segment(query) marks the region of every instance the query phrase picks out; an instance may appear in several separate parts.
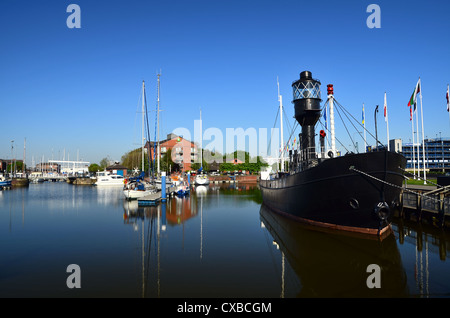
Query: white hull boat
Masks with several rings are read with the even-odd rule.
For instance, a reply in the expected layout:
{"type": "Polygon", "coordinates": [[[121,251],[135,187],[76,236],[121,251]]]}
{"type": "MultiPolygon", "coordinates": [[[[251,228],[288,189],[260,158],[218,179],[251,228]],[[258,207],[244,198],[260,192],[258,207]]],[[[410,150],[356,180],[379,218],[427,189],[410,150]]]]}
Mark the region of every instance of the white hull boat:
{"type": "Polygon", "coordinates": [[[101,172],[97,172],[97,180],[94,184],[94,185],[99,186],[123,186],[124,184],[124,179],[123,175],[113,174],[107,171],[103,171],[101,172]]]}

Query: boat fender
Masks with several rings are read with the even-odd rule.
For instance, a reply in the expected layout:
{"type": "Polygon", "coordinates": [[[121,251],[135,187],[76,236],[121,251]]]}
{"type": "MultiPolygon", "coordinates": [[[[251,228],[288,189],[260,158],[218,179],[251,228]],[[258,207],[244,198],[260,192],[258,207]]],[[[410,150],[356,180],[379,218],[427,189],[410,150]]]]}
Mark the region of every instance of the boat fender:
{"type": "Polygon", "coordinates": [[[375,207],[375,213],[380,220],[385,221],[388,217],[390,213],[390,209],[388,204],[385,202],[379,202],[375,207]]]}
{"type": "Polygon", "coordinates": [[[359,208],[359,204],[358,200],[354,198],[350,198],[349,203],[349,204],[353,209],[357,209],[359,208]]]}
{"type": "Polygon", "coordinates": [[[332,151],[330,150],[328,153],[329,158],[333,158],[333,156],[334,156],[332,151]]]}

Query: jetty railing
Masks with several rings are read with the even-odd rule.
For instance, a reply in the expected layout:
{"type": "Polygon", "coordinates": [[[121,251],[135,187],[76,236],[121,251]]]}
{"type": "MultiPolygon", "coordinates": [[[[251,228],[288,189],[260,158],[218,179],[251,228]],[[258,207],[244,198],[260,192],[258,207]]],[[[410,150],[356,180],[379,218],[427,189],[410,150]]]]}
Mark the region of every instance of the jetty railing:
{"type": "Polygon", "coordinates": [[[446,195],[450,192],[450,185],[445,187],[441,187],[433,190],[423,189],[417,189],[405,191],[401,191],[400,198],[400,217],[405,217],[406,215],[404,208],[412,210],[416,217],[417,221],[422,221],[423,216],[431,217],[437,222],[439,226],[443,227],[445,224],[446,217],[450,216],[450,197],[446,195]]]}

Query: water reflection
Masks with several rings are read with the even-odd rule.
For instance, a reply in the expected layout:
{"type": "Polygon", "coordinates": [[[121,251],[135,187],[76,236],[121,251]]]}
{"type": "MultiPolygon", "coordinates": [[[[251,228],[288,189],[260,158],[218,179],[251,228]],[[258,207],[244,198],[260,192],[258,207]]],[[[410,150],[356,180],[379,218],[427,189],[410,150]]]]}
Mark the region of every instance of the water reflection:
{"type": "Polygon", "coordinates": [[[417,297],[450,297],[449,286],[446,282],[450,282],[450,274],[446,267],[447,253],[449,248],[450,236],[448,232],[440,228],[429,225],[397,218],[393,222],[393,228],[398,240],[404,263],[404,267],[408,276],[408,282],[411,294],[417,297]]]}
{"type": "Polygon", "coordinates": [[[394,218],[393,234],[382,241],[355,238],[329,233],[318,232],[266,210],[261,204],[260,193],[256,184],[213,184],[193,188],[190,196],[182,198],[173,197],[168,202],[153,206],[139,207],[137,201],[125,201],[120,190],[53,183],[46,183],[0,192],[0,250],[2,254],[0,285],[0,297],[15,295],[20,297],[27,296],[73,297],[74,292],[65,288],[65,266],[74,263],[79,264],[83,270],[83,287],[75,296],[96,297],[346,297],[432,297],[450,296],[450,272],[448,268],[449,231],[394,218]],[[381,265],[381,289],[369,289],[365,283],[369,275],[366,271],[369,264],[381,265]],[[28,284],[31,276],[34,284],[28,284]]]}
{"type": "Polygon", "coordinates": [[[137,200],[129,201],[125,199],[123,203],[124,211],[123,216],[124,224],[132,226],[134,231],[139,233],[140,241],[136,242],[140,249],[141,262],[140,263],[141,282],[140,287],[141,291],[139,297],[149,297],[149,293],[156,292],[156,296],[160,298],[160,248],[161,230],[163,227],[161,224],[162,217],[164,217],[166,205],[164,204],[157,206],[139,206],[137,200]]]}
{"type": "Polygon", "coordinates": [[[400,255],[395,239],[392,235],[381,241],[357,238],[336,234],[324,233],[312,230],[303,225],[272,212],[262,204],[260,214],[262,223],[272,236],[274,243],[281,250],[283,267],[281,271],[282,289],[281,296],[314,297],[403,297],[408,295],[407,282],[400,255]],[[381,289],[371,289],[367,287],[366,281],[368,277],[367,268],[371,264],[378,264],[381,268],[381,289]],[[296,290],[284,290],[289,286],[284,282],[298,279],[298,284],[293,286],[296,290]],[[296,277],[284,277],[288,274],[296,277]],[[289,266],[290,270],[285,269],[289,266]]]}
{"type": "Polygon", "coordinates": [[[101,187],[93,186],[87,188],[96,193],[97,201],[98,204],[105,205],[113,205],[120,204],[123,200],[124,197],[122,187],[101,187]]]}

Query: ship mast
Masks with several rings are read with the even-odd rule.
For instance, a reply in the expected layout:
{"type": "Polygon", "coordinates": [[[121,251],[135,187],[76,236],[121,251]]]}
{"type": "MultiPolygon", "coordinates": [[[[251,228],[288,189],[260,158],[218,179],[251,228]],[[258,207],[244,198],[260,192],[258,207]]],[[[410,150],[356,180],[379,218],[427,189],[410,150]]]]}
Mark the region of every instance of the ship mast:
{"type": "Polygon", "coordinates": [[[144,148],[145,144],[144,139],[145,141],[144,126],[145,108],[145,81],[143,81],[142,84],[142,141],[141,139],[142,149],[141,159],[142,163],[141,165],[142,167],[142,171],[144,171],[144,148]]]}
{"type": "Polygon", "coordinates": [[[278,96],[278,97],[280,112],[280,117],[281,141],[281,151],[280,158],[281,168],[281,172],[284,172],[284,147],[283,128],[283,114],[282,97],[280,94],[279,84],[278,80],[278,76],[277,78],[278,96]]]}
{"type": "Polygon", "coordinates": [[[328,84],[327,87],[327,91],[329,103],[330,116],[330,120],[331,140],[331,151],[334,157],[336,154],[335,131],[334,110],[334,95],[333,84],[328,84]]]}
{"type": "Polygon", "coordinates": [[[201,107],[200,109],[200,135],[201,133],[199,148],[200,146],[200,160],[201,174],[203,174],[203,169],[202,165],[203,159],[202,155],[203,151],[202,138],[202,124],[201,107]]]}
{"type": "Polygon", "coordinates": [[[157,175],[160,175],[160,146],[159,142],[160,138],[159,133],[159,122],[160,102],[160,75],[162,74],[158,74],[157,77],[158,86],[157,99],[157,175]]]}

